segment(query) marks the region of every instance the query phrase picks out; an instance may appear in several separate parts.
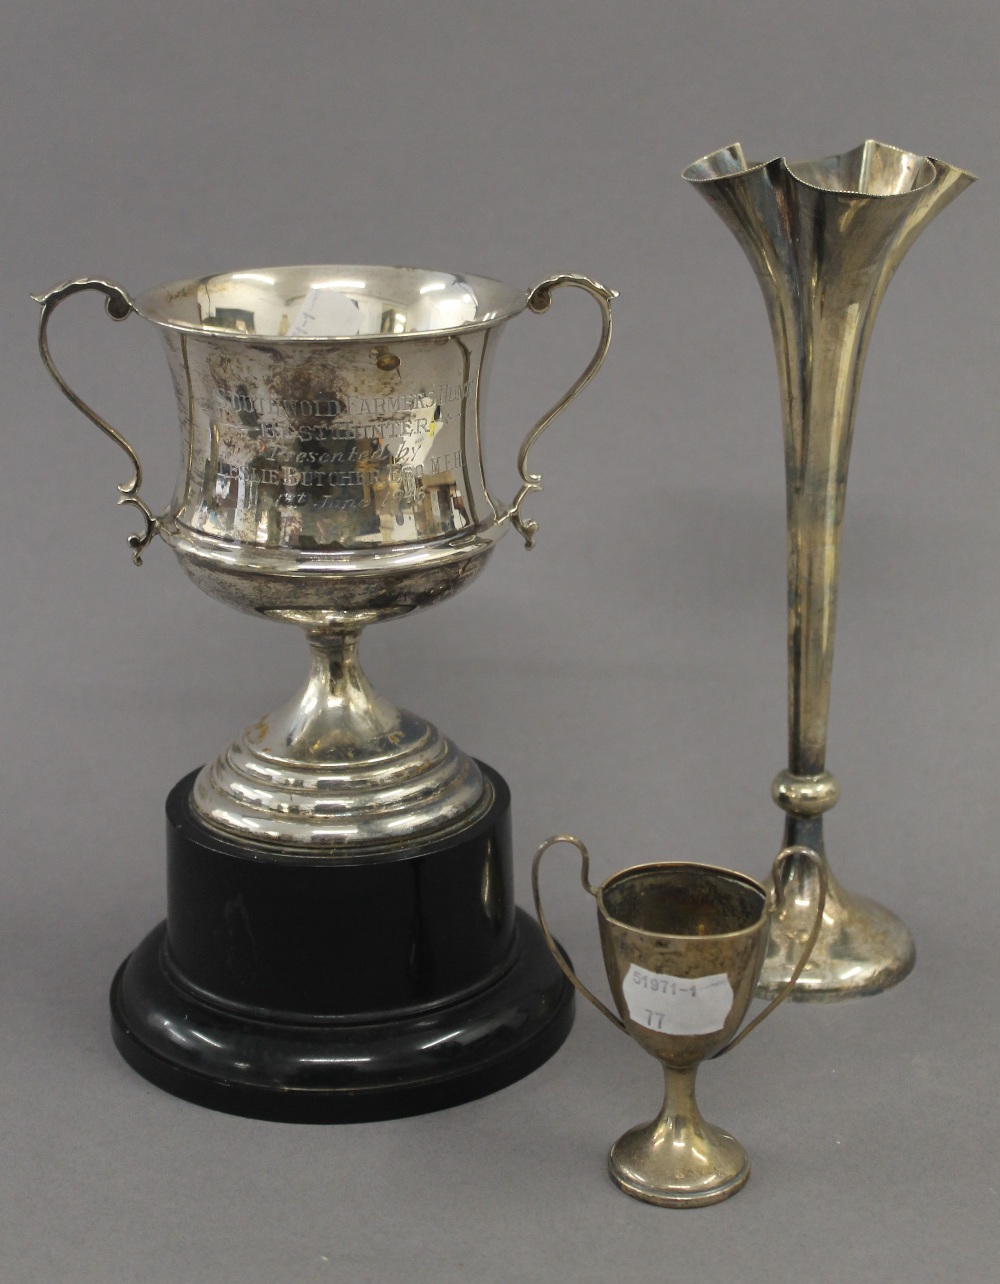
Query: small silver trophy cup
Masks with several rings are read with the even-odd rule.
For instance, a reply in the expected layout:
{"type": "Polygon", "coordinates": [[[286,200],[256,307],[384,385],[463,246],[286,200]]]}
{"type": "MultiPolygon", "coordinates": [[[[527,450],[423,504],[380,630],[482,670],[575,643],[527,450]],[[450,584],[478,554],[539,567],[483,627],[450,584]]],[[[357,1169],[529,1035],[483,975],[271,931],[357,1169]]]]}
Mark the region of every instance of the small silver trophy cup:
{"type": "Polygon", "coordinates": [[[786,848],[775,858],[771,892],[747,876],[731,869],[692,862],[659,861],[625,868],[595,887],[589,880],[589,853],[581,840],[568,834],[547,839],[537,851],[531,873],[536,912],[552,954],[572,985],[613,1024],[661,1062],[664,1075],[664,1101],[656,1119],[629,1129],[610,1149],[607,1168],[613,1181],[631,1197],[662,1206],[692,1208],[720,1202],[741,1190],[750,1175],[750,1160],[735,1137],[703,1119],[694,1092],[699,1064],[729,1053],[791,993],[815,946],[822,925],[828,879],[823,859],[805,847],[786,848]],[[584,985],[549,929],[540,899],[539,863],[551,846],[573,844],[581,854],[581,886],[595,899],[603,959],[618,1016],[584,985]],[[782,869],[792,858],[810,863],[816,870],[818,897],[790,979],[775,998],[740,1031],[764,960],[770,929],[782,906],[782,869]]]}
{"type": "Polygon", "coordinates": [[[41,297],[40,347],[45,365],[71,401],[126,452],[134,469],[118,500],[140,510],[143,528],[130,539],[135,561],[158,533],[200,589],[242,611],[299,625],[309,638],[312,670],[298,697],[243,732],[216,760],[179,784],[168,802],[170,858],[168,919],[123,966],[112,995],[117,1045],[134,1067],[170,1090],[212,1106],[270,1117],[372,1119],[465,1100],[525,1074],[554,1051],[570,1026],[569,994],[528,919],[513,910],[507,788],[497,773],[468,756],[421,717],[396,708],[373,691],[358,662],[359,633],[371,622],[399,617],[449,596],[480,574],[502,533],[514,525],[530,547],[537,525],[520,514],[522,502],[542,481],[525,464],[533,441],[597,371],[609,346],[613,292],[582,276],[553,276],[526,292],[480,277],[391,266],[298,266],[235,272],[157,287],[132,300],[118,285],[92,278],[64,283],[41,297]],[[184,462],[170,507],[157,517],[140,495],[141,465],[129,442],[73,393],[52,362],[46,333],[51,312],[64,298],[87,289],[101,292],[115,321],[136,313],[154,324],[165,342],[179,408],[184,462]],[[566,396],[529,431],[519,451],[520,490],[509,504],[495,498],[485,476],[479,421],[487,369],[502,325],[522,311],[545,312],[559,287],[581,287],[599,302],[603,329],[595,355],[566,396]],[[221,1010],[226,1013],[225,1047],[206,1057],[221,1010]]]}

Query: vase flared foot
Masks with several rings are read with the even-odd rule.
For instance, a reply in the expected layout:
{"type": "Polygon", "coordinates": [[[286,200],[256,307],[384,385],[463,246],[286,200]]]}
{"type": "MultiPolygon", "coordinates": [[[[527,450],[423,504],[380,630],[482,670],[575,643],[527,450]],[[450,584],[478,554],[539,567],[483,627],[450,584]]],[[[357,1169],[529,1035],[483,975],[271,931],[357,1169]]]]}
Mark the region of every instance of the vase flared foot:
{"type": "MultiPolygon", "coordinates": [[[[848,891],[831,878],[820,935],[810,958],[789,997],[794,1001],[827,1002],[880,993],[899,983],[912,971],[915,961],[915,945],[909,930],[891,911],[865,897],[848,891]]],[[[790,978],[810,925],[815,901],[810,876],[801,874],[795,889],[786,886],[784,907],[772,920],[769,948],[756,991],[758,998],[773,999],[790,978]]]]}

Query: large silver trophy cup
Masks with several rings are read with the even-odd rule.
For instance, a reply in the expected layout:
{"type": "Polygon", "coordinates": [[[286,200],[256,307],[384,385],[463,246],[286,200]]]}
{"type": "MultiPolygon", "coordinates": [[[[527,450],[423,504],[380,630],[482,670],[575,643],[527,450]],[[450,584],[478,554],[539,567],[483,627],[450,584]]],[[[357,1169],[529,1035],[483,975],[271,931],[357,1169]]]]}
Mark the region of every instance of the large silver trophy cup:
{"type": "Polygon", "coordinates": [[[211,1106],[270,1117],[324,1119],[370,1118],[427,1109],[475,1096],[525,1074],[558,1047],[572,1020],[569,996],[531,922],[513,908],[507,789],[498,773],[469,757],[421,717],[396,708],[374,692],[358,664],[358,637],[367,624],[404,615],[449,596],[480,574],[502,533],[514,525],[530,545],[536,527],[519,510],[542,479],[527,469],[527,452],[548,423],[599,369],[611,338],[610,291],[583,276],[554,276],[525,292],[479,277],[395,267],[300,266],[236,272],[162,286],[132,299],[117,285],[93,278],[68,282],[37,298],[42,307],[39,341],[44,362],[67,396],[126,452],[134,470],[118,501],[138,508],[144,526],[130,538],[135,560],[158,533],[199,588],[244,612],[298,625],[310,641],[311,671],[301,694],[248,729],[211,763],[179,784],[168,801],[169,917],[126,962],[113,987],[114,1034],[120,1050],[137,1069],[166,1088],[211,1106]],[[69,388],[50,358],[47,329],[52,310],[69,295],[97,289],[116,321],[135,313],[155,324],[166,345],[183,435],[183,466],[167,512],[156,517],[140,494],[141,470],[133,447],[69,388]],[[544,312],[559,287],[578,286],[598,300],[603,324],[597,352],[566,396],[530,430],[520,447],[520,491],[506,504],[491,492],[484,469],[479,421],[487,371],[502,325],[522,311],[544,312]]]}

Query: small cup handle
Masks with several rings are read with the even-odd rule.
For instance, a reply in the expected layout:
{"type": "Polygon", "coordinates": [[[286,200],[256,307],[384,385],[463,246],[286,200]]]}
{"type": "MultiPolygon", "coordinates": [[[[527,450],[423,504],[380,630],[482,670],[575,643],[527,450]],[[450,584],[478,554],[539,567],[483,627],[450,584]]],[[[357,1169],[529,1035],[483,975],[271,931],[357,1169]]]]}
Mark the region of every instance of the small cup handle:
{"type": "Polygon", "coordinates": [[[39,325],[38,342],[41,357],[49,373],[69,400],[88,418],[125,451],[133,466],[133,475],[129,482],[118,486],[120,505],[131,505],[139,509],[144,519],[144,529],[128,537],[135,564],[142,565],[141,554],[156,533],[157,523],[150,509],[137,493],[142,480],[142,470],[137,454],[125,438],[82,400],[67,383],[54,363],[49,350],[47,331],[51,313],[66,298],[81,291],[93,289],[105,294],[105,308],[114,321],[124,321],[133,310],[133,303],[124,290],[116,284],[100,279],[85,278],[61,283],[45,293],[31,296],[42,308],[39,325]]]}
{"type": "Polygon", "coordinates": [[[543,842],[535,854],[532,867],[532,889],[537,916],[547,944],[558,965],[575,989],[592,1004],[620,1030],[626,1032],[625,1024],[579,980],[567,956],[552,935],[542,908],[539,885],[539,868],[542,857],[550,847],[563,843],[571,844],[577,848],[582,857],[581,883],[585,891],[596,898],[599,889],[589,883],[589,854],[583,842],[572,835],[556,835],[543,842]]]}
{"type": "MultiPolygon", "coordinates": [[[[735,1047],[782,1003],[789,996],[811,956],[823,924],[823,917],[828,889],[828,874],[825,859],[812,849],[802,846],[788,846],[778,853],[773,864],[773,877],[774,889],[780,886],[779,876],[781,868],[788,859],[799,855],[812,861],[816,868],[819,887],[814,922],[801,954],[786,984],[774,999],[725,1046],[712,1059],[725,1055],[735,1047]]],[[[771,906],[781,894],[774,891],[771,906]]]]}
{"type": "Polygon", "coordinates": [[[521,504],[529,493],[542,490],[542,476],[526,470],[527,456],[532,446],[547,426],[591,380],[602,364],[611,341],[612,323],[610,303],[619,294],[584,276],[576,274],[561,274],[543,280],[531,289],[528,296],[528,308],[537,315],[547,311],[551,304],[552,290],[564,286],[571,286],[585,290],[598,302],[602,313],[602,334],[596,351],[585,370],[559,402],[542,417],[527,434],[520,448],[517,464],[522,484],[511,506],[499,516],[500,521],[509,520],[523,537],[527,548],[532,547],[539,523],[531,519],[523,519],[520,514],[521,504]]]}

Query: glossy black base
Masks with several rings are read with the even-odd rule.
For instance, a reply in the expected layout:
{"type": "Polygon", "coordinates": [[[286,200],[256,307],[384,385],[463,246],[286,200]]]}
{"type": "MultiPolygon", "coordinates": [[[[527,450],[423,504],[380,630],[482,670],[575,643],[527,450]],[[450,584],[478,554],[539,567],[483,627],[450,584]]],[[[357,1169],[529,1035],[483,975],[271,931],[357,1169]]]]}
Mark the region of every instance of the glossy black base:
{"type": "Polygon", "coordinates": [[[349,1122],[390,1118],[436,1110],[485,1095],[521,1078],[549,1059],[569,1033],[573,1015],[572,990],[555,964],[534,921],[513,906],[508,791],[501,777],[484,765],[496,796],[490,812],[467,830],[400,855],[351,860],[293,857],[230,843],[207,830],[189,810],[191,775],[168,798],[168,916],[121,966],[111,987],[112,1033],[121,1055],[139,1073],[168,1092],[211,1108],[251,1117],[296,1122],[349,1122]]]}

